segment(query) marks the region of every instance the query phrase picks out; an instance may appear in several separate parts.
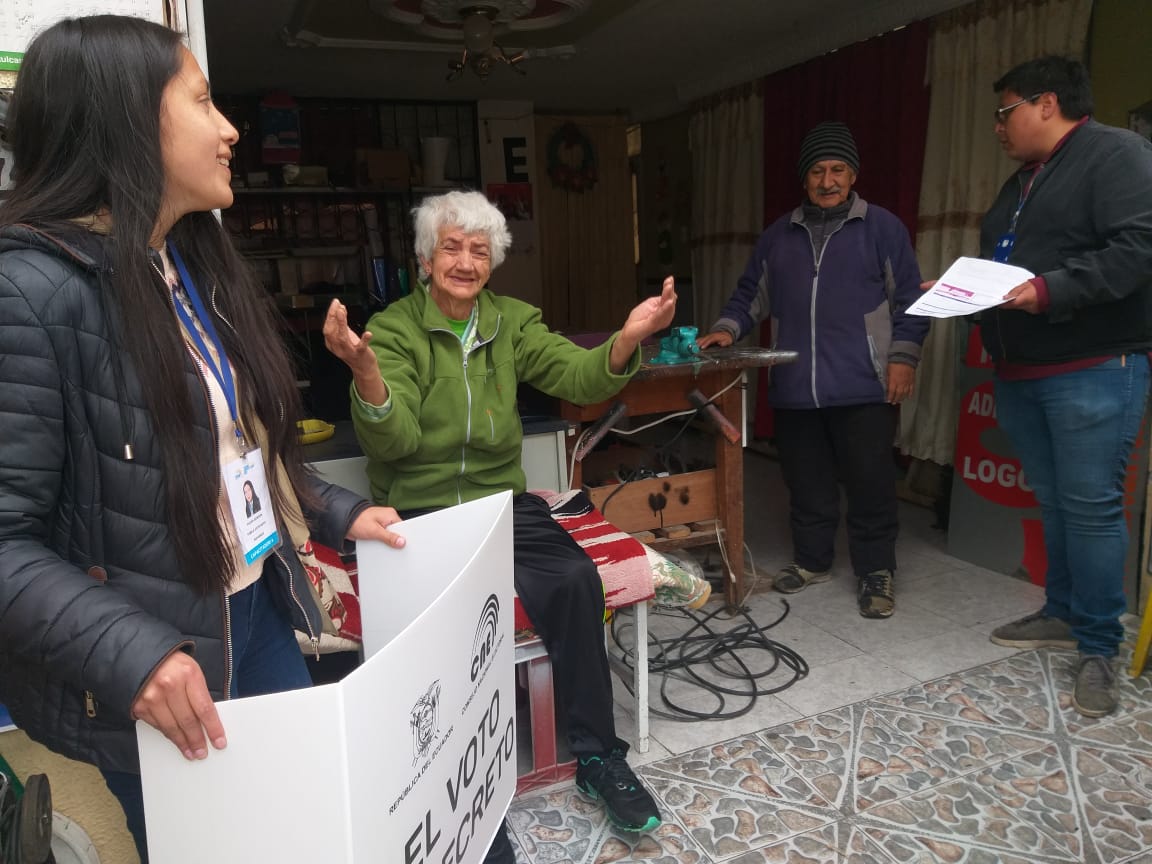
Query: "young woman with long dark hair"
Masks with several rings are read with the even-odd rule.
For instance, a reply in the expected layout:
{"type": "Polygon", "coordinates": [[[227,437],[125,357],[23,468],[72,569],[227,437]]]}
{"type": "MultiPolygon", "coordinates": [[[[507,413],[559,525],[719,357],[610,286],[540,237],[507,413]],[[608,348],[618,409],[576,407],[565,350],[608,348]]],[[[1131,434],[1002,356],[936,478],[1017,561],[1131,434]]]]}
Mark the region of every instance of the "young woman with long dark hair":
{"type": "Polygon", "coordinates": [[[227,743],[213,700],[309,686],[309,676],[292,628],[317,641],[325,621],[296,552],[310,537],[338,548],[348,539],[377,539],[400,547],[395,511],[318,480],[304,466],[294,427],[301,410],[294,374],[277,330],[274,307],[211,211],[232,204],[229,161],[238,133],[213,105],[206,78],[176,32],[127,16],[95,16],[60,21],[33,40],[22,62],[7,120],[16,185],[0,206],[0,626],[0,696],[18,725],[47,747],[98,766],[123,806],[143,861],[146,851],[134,722],[141,718],[161,731],[191,760],[227,743]],[[232,512],[244,513],[240,479],[260,476],[267,490],[260,537],[239,529],[232,512]]]}

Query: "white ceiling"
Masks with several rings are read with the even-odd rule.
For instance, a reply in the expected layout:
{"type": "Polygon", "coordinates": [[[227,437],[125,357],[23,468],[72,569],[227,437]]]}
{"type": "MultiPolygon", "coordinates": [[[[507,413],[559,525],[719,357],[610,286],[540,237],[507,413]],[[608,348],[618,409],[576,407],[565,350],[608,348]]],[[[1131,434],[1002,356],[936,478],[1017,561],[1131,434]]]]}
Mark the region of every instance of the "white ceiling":
{"type": "Polygon", "coordinates": [[[590,0],[592,8],[578,21],[553,29],[497,39],[508,50],[573,44],[577,51],[571,58],[531,58],[521,64],[525,77],[504,66],[495,67],[486,82],[467,71],[460,79],[447,83],[448,63],[459,55],[446,52],[444,43],[382,21],[369,10],[367,0],[204,0],[212,88],[219,93],[236,94],[281,89],[302,96],[435,100],[474,99],[529,100],[540,110],[623,112],[640,121],[677,113],[698,98],[959,5],[967,0],[590,0]],[[304,30],[335,38],[386,41],[389,49],[357,48],[287,47],[282,33],[304,30]],[[422,43],[433,50],[419,50],[397,43],[422,43]]]}

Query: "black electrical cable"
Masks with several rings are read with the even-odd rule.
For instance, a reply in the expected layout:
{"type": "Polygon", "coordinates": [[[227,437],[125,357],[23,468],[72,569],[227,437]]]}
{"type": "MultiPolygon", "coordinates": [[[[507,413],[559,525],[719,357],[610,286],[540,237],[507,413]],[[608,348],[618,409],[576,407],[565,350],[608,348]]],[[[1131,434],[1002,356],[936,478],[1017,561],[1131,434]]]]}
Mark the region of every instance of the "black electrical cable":
{"type": "MultiPolygon", "coordinates": [[[[776,620],[762,627],[753,620],[744,606],[734,610],[746,622],[726,631],[716,631],[708,625],[730,607],[722,606],[705,615],[689,609],[670,607],[654,607],[654,614],[681,618],[694,623],[683,633],[671,639],[664,640],[649,633],[649,674],[660,676],[660,696],[668,712],[649,706],[649,714],[672,720],[687,722],[705,719],[720,720],[740,717],[752,710],[758,697],[781,692],[809,674],[809,665],[795,650],[768,637],[765,632],[783,621],[790,612],[789,604],[782,600],[784,609],[776,620]],[[668,695],[668,685],[673,680],[685,681],[716,697],[719,706],[712,712],[697,711],[675,703],[668,695]],[[754,673],[739,653],[751,650],[763,651],[767,667],[754,673]],[[758,683],[782,667],[792,672],[785,682],[770,688],[763,687],[758,683]],[[725,695],[747,699],[747,705],[726,711],[725,695]],[[704,677],[696,668],[709,666],[725,683],[704,677]],[[734,682],[732,686],[725,686],[728,680],[734,682]]],[[[635,652],[621,642],[620,616],[613,616],[612,637],[622,654],[621,661],[629,670],[635,669],[635,652]]],[[[631,694],[631,688],[626,681],[625,686],[631,694]]]]}
{"type": "MultiPolygon", "coordinates": [[[[653,450],[648,448],[658,460],[667,464],[671,457],[670,447],[684,432],[695,418],[695,414],[689,416],[676,432],[663,444],[653,450]]],[[[656,476],[649,472],[645,472],[641,469],[636,469],[628,477],[622,478],[620,483],[605,499],[598,507],[603,516],[610,501],[627,485],[635,480],[646,479],[656,476]]]]}

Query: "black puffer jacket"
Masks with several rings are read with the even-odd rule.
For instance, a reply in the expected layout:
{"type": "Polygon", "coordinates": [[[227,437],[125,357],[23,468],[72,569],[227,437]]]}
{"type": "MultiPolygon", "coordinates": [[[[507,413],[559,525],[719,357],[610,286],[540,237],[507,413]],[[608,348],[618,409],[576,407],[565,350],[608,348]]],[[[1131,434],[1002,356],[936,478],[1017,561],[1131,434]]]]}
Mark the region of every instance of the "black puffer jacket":
{"type": "MultiPolygon", "coordinates": [[[[130,706],[154,668],[174,650],[190,651],[202,667],[214,699],[225,698],[225,601],[222,593],[201,597],[184,581],[168,535],[164,462],[131,360],[113,347],[110,328],[117,317],[99,283],[110,276],[104,239],[83,231],[58,239],[20,225],[0,230],[0,696],[18,725],[51,749],[109,770],[136,771],[138,763],[130,706]],[[125,460],[125,443],[133,445],[134,460],[125,460]]],[[[320,619],[298,559],[288,544],[265,564],[265,579],[298,629],[320,633],[320,619]]],[[[340,549],[351,521],[368,503],[348,491],[316,481],[326,510],[308,516],[315,540],[340,549]]],[[[195,396],[197,443],[204,451],[189,466],[212,462],[216,445],[209,409],[191,356],[185,358],[187,385],[195,396]]]]}

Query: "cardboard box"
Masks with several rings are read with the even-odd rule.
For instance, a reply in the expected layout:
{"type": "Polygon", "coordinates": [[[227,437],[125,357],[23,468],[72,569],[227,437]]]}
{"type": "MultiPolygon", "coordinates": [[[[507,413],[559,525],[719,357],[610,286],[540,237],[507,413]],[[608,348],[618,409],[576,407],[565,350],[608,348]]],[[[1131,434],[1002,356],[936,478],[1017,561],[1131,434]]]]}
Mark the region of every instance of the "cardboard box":
{"type": "Polygon", "coordinates": [[[410,162],[406,152],[399,149],[367,148],[358,148],[355,153],[357,185],[365,187],[405,187],[409,185],[410,171],[410,162]]]}

